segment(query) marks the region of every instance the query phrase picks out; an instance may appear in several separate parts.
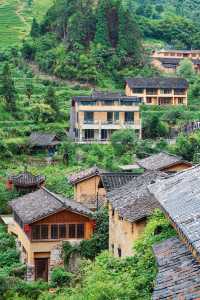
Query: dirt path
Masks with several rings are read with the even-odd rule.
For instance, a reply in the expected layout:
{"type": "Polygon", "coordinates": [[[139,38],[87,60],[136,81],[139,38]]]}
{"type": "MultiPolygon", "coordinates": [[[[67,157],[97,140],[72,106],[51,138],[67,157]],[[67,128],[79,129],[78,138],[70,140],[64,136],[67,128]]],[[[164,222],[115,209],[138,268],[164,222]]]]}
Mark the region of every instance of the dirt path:
{"type": "Polygon", "coordinates": [[[24,9],[25,5],[25,2],[22,3],[21,0],[19,0],[18,3],[17,9],[16,10],[16,14],[19,18],[25,25],[25,26],[29,26],[29,25],[22,13],[24,9]]]}
{"type": "Polygon", "coordinates": [[[89,83],[81,83],[77,81],[73,80],[64,80],[56,76],[47,74],[39,70],[39,69],[36,63],[26,61],[26,62],[31,69],[34,75],[38,76],[39,78],[43,80],[47,80],[55,82],[62,84],[71,85],[69,86],[74,86],[78,85],[82,87],[93,88],[96,86],[89,83]]]}

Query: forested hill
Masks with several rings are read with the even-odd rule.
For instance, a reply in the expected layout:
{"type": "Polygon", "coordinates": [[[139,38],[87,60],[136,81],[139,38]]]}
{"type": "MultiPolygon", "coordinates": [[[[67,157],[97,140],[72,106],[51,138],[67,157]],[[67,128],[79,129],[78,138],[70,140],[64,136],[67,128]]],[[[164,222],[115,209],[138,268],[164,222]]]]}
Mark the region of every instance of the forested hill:
{"type": "Polygon", "coordinates": [[[163,0],[159,1],[153,0],[101,0],[97,1],[89,0],[56,0],[53,5],[47,12],[40,24],[34,18],[29,38],[24,42],[22,52],[25,59],[35,61],[42,70],[49,73],[65,79],[75,79],[79,81],[88,81],[103,86],[113,85],[113,82],[120,84],[125,76],[144,75],[150,76],[157,72],[148,65],[147,54],[152,48],[163,47],[182,49],[195,49],[200,48],[200,23],[198,16],[200,1],[194,1],[184,0],[184,5],[178,0],[163,0]]]}

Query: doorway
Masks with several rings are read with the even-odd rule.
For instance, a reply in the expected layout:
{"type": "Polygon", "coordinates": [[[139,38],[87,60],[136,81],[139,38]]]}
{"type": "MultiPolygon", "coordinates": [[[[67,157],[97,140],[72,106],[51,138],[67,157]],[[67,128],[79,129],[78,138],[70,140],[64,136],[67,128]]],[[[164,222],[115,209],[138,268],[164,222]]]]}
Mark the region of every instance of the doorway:
{"type": "Polygon", "coordinates": [[[35,280],[37,280],[41,279],[45,281],[48,281],[48,275],[49,263],[49,259],[47,258],[35,258],[35,280]]]}

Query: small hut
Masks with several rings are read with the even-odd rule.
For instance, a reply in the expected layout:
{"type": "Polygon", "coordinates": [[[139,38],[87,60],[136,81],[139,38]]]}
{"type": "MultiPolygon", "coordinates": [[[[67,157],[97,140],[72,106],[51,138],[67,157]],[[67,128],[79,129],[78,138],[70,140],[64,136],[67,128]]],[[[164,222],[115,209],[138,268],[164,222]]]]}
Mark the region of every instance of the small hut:
{"type": "Polygon", "coordinates": [[[29,138],[29,144],[30,148],[34,151],[41,150],[47,150],[49,154],[49,156],[52,156],[55,152],[57,147],[60,143],[60,140],[55,133],[36,132],[32,132],[29,138]]]}
{"type": "Polygon", "coordinates": [[[7,184],[7,188],[10,189],[16,188],[17,191],[27,193],[35,191],[41,187],[43,185],[44,185],[45,180],[45,176],[39,175],[33,175],[29,172],[26,171],[17,175],[13,175],[9,176],[7,184]]]}

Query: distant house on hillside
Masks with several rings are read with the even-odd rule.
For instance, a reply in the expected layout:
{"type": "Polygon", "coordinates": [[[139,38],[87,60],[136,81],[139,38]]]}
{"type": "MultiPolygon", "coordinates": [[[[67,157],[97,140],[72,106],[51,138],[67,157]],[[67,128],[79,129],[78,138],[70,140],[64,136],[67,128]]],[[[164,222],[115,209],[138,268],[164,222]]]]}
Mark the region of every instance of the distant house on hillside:
{"type": "Polygon", "coordinates": [[[160,70],[169,73],[175,73],[180,64],[181,61],[186,58],[190,59],[193,65],[195,71],[198,73],[200,72],[200,50],[160,50],[158,51],[154,51],[151,56],[152,61],[152,65],[159,69],[160,70]]]}
{"type": "Polygon", "coordinates": [[[32,132],[29,138],[29,144],[30,148],[36,150],[38,149],[43,150],[48,150],[50,154],[51,152],[54,153],[57,146],[58,145],[60,144],[60,139],[58,138],[56,134],[52,133],[38,132],[32,132]]]}
{"type": "Polygon", "coordinates": [[[71,107],[71,123],[70,134],[72,138],[74,138],[77,143],[88,143],[95,142],[107,143],[110,139],[112,134],[117,130],[129,128],[135,130],[140,136],[141,132],[141,125],[140,108],[139,106],[142,102],[141,97],[139,96],[128,97],[119,93],[105,92],[100,92],[94,91],[92,95],[88,96],[79,96],[73,97],[71,107]]]}
{"type": "Polygon", "coordinates": [[[188,101],[188,83],[186,79],[180,78],[159,77],[151,78],[141,78],[135,77],[137,78],[131,78],[126,80],[126,88],[125,92],[127,97],[141,97],[143,104],[154,105],[187,105],[188,101]]]}
{"type": "Polygon", "coordinates": [[[119,187],[125,184],[134,178],[136,175],[129,173],[106,172],[96,167],[92,167],[94,168],[87,169],[72,175],[68,177],[68,181],[74,185],[74,194],[75,200],[85,205],[94,210],[98,208],[106,203],[106,198],[107,192],[119,187]]]}
{"type": "Polygon", "coordinates": [[[109,204],[109,249],[115,256],[119,257],[132,256],[133,254],[133,246],[134,242],[143,232],[145,228],[147,220],[147,217],[149,217],[155,209],[159,207],[158,203],[150,194],[148,190],[148,185],[155,182],[161,178],[166,177],[166,174],[161,172],[155,171],[147,172],[143,174],[134,178],[127,184],[108,193],[107,197],[109,204]]]}
{"type": "Polygon", "coordinates": [[[42,186],[44,184],[45,180],[45,176],[39,175],[34,175],[29,172],[25,171],[25,172],[20,173],[17,175],[13,175],[9,176],[7,184],[8,189],[12,189],[14,186],[18,191],[23,192],[32,192],[36,190],[42,186]]]}
{"type": "Polygon", "coordinates": [[[93,227],[92,212],[87,208],[81,204],[67,199],[53,193],[44,188],[37,191],[18,198],[10,202],[13,213],[13,221],[8,223],[8,231],[16,237],[21,256],[21,261],[27,265],[27,280],[33,280],[42,279],[46,281],[50,279],[52,269],[56,266],[63,265],[62,252],[62,241],[68,241],[71,243],[78,243],[84,239],[90,239],[93,232],[93,227]]]}
{"type": "Polygon", "coordinates": [[[182,157],[170,154],[166,152],[160,152],[160,153],[152,155],[146,158],[137,161],[136,163],[139,167],[144,169],[147,170],[155,170],[162,171],[168,173],[173,173],[181,171],[192,167],[192,163],[185,161],[182,157]]]}

